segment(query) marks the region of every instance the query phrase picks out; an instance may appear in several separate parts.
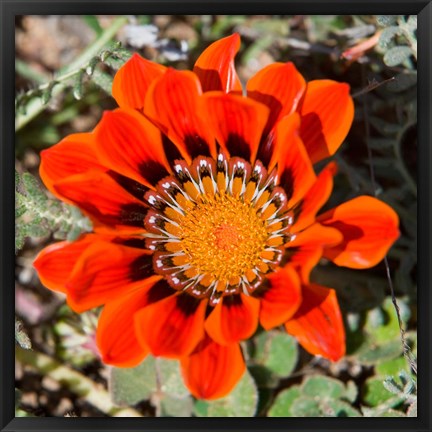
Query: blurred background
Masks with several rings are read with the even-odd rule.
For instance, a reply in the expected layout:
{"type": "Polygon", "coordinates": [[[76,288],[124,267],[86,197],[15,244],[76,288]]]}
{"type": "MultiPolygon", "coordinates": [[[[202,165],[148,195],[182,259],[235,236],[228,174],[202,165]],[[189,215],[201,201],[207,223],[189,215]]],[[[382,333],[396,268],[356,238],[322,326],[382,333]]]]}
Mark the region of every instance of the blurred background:
{"type": "Polygon", "coordinates": [[[174,16],[21,16],[16,18],[16,141],[16,416],[98,417],[111,416],[307,416],[347,417],[416,416],[416,349],[417,309],[416,305],[417,217],[416,159],[417,153],[417,57],[416,16],[174,16]],[[90,131],[101,117],[103,111],[117,107],[110,94],[113,74],[135,52],[154,61],[180,69],[191,69],[198,55],[212,42],[234,32],[241,34],[242,46],[236,58],[236,67],[243,84],[259,70],[270,63],[292,61],[307,80],[326,78],[349,83],[355,103],[355,119],[350,132],[335,158],[339,167],[332,196],[326,209],[361,194],[374,195],[391,205],[400,216],[401,236],[388,255],[389,280],[384,262],[369,270],[355,271],[323,262],[311,273],[313,281],[336,289],[347,329],[347,356],[336,363],[314,357],[302,350],[291,337],[279,330],[259,333],[243,346],[249,370],[234,391],[224,399],[212,402],[195,401],[183,386],[176,362],[151,358],[135,369],[118,369],[107,367],[100,362],[94,340],[98,310],[77,315],[68,308],[62,295],[50,291],[42,286],[31,263],[42,248],[58,239],[74,240],[83,232],[91,230],[91,223],[75,208],[58,202],[46,190],[38,178],[39,153],[71,133],[90,131]],[[391,290],[392,284],[404,333],[402,338],[391,290]]]}

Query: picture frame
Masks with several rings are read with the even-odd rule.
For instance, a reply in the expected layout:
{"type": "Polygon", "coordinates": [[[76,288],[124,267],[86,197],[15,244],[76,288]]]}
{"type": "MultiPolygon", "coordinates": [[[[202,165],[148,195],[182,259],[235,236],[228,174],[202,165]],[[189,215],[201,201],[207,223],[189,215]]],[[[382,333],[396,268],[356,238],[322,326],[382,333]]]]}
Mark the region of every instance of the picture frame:
{"type": "Polygon", "coordinates": [[[430,290],[432,262],[431,245],[431,180],[432,112],[431,107],[432,91],[432,5],[430,1],[413,0],[395,1],[377,1],[369,0],[344,2],[337,0],[326,2],[316,0],[290,1],[272,0],[268,2],[260,1],[223,0],[208,2],[189,0],[178,2],[171,0],[114,2],[108,1],[64,1],[46,0],[41,2],[14,0],[0,0],[2,61],[0,71],[1,95],[1,111],[0,128],[2,135],[0,154],[2,180],[1,190],[2,216],[0,220],[1,234],[0,272],[2,281],[0,292],[1,341],[0,350],[0,430],[5,432],[22,431],[172,431],[183,430],[200,431],[249,430],[253,431],[288,430],[318,431],[323,432],[352,430],[357,431],[415,431],[424,432],[432,430],[432,378],[431,374],[432,350],[430,342],[432,335],[432,303],[430,290]],[[238,15],[249,14],[275,15],[304,14],[312,15],[327,14],[413,14],[418,16],[418,160],[418,267],[417,271],[418,291],[418,377],[418,417],[412,418],[194,418],[17,418],[14,413],[14,325],[14,287],[13,280],[14,258],[13,235],[14,179],[13,175],[14,141],[14,85],[14,47],[15,15],[70,15],[93,14],[117,15],[134,14],[159,15],[182,15],[215,14],[238,15]]]}

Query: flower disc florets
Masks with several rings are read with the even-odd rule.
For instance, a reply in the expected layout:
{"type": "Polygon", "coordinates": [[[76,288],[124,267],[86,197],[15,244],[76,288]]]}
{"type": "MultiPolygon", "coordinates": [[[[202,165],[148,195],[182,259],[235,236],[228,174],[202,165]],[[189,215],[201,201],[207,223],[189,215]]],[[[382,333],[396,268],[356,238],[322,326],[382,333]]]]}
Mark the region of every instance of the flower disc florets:
{"type": "Polygon", "coordinates": [[[183,290],[196,297],[209,297],[211,304],[216,304],[221,296],[243,292],[248,295],[259,286],[264,276],[280,262],[284,245],[289,237],[288,229],[292,219],[286,207],[287,199],[285,192],[277,184],[276,169],[269,173],[259,161],[252,165],[243,159],[237,157],[227,160],[221,153],[216,160],[205,157],[197,157],[190,166],[183,161],[177,161],[174,167],[176,174],[160,181],[155,192],[148,192],[146,199],[152,208],[146,217],[145,225],[149,233],[147,242],[150,249],[158,251],[154,256],[154,267],[156,272],[165,276],[173,288],[183,290]]]}

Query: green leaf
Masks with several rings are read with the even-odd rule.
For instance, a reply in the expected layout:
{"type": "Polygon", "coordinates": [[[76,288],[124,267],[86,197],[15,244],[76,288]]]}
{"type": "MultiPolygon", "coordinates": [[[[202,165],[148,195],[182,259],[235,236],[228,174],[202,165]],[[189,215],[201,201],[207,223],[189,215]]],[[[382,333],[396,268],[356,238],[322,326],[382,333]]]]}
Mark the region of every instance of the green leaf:
{"type": "Polygon", "coordinates": [[[287,377],[291,374],[295,367],[298,359],[298,352],[297,343],[294,338],[284,332],[278,331],[262,332],[255,340],[256,344],[254,359],[258,364],[265,367],[278,377],[287,377]]]}
{"type": "Polygon", "coordinates": [[[368,379],[365,383],[363,387],[363,395],[364,393],[363,401],[370,406],[375,407],[394,398],[394,395],[385,388],[383,384],[384,378],[382,377],[373,377],[368,379]]]}
{"type": "Polygon", "coordinates": [[[83,19],[90,28],[93,29],[98,37],[103,33],[103,28],[100,26],[98,18],[94,15],[85,15],[84,14],[83,19]]]}
{"type": "Polygon", "coordinates": [[[358,355],[357,359],[362,363],[367,364],[374,364],[379,362],[385,360],[391,359],[397,357],[401,354],[402,350],[402,346],[400,340],[394,340],[387,343],[381,344],[383,345],[378,345],[372,341],[369,341],[369,343],[362,346],[362,348],[358,351],[358,355]]]}
{"type": "Polygon", "coordinates": [[[375,371],[380,375],[396,375],[399,371],[403,369],[408,370],[407,362],[404,356],[380,362],[375,367],[375,371]]]}
{"type": "Polygon", "coordinates": [[[46,194],[42,191],[40,183],[29,173],[26,172],[22,174],[22,181],[28,195],[35,201],[39,204],[42,204],[48,200],[46,194]]]}
{"type": "Polygon", "coordinates": [[[383,60],[386,65],[390,67],[396,66],[402,63],[409,58],[412,54],[412,49],[407,46],[398,46],[390,49],[385,53],[383,60]]]}
{"type": "Polygon", "coordinates": [[[397,21],[398,15],[377,15],[376,17],[377,23],[381,26],[389,26],[395,24],[397,21]]]}
{"type": "Polygon", "coordinates": [[[165,395],[160,402],[160,417],[190,417],[192,413],[193,409],[193,401],[191,397],[187,396],[182,398],[165,395]]]}
{"type": "Polygon", "coordinates": [[[315,398],[302,396],[293,401],[290,411],[292,413],[291,417],[318,417],[322,416],[322,412],[319,403],[315,398]]]}
{"type": "Polygon", "coordinates": [[[381,48],[386,48],[391,42],[393,38],[397,35],[402,33],[401,29],[397,26],[392,26],[384,29],[383,30],[380,36],[379,41],[378,43],[381,48]]]}
{"type": "Polygon", "coordinates": [[[171,396],[179,398],[183,398],[189,395],[189,392],[185,386],[181,375],[179,363],[178,361],[159,358],[157,358],[155,365],[160,384],[160,390],[165,393],[171,396]]]}
{"type": "Polygon", "coordinates": [[[205,403],[200,402],[195,405],[195,412],[197,416],[218,417],[253,417],[256,411],[258,400],[258,392],[254,381],[248,371],[246,371],[242,378],[230,394],[223,398],[213,401],[209,401],[205,403]]]}
{"type": "Polygon", "coordinates": [[[23,325],[21,321],[15,318],[15,340],[22,348],[27,349],[31,349],[32,346],[31,341],[26,333],[23,329],[23,325]]]}
{"type": "Polygon", "coordinates": [[[143,400],[149,399],[151,395],[155,390],[157,386],[157,383],[155,371],[155,358],[149,355],[141,364],[133,368],[112,368],[110,376],[110,389],[112,396],[113,402],[118,405],[133,405],[143,400]]]}
{"type": "Polygon", "coordinates": [[[360,413],[348,403],[340,400],[324,400],[326,401],[321,401],[320,405],[324,416],[333,417],[361,417],[360,413]]]}
{"type": "Polygon", "coordinates": [[[335,379],[324,376],[315,375],[307,378],[304,382],[302,386],[302,393],[307,396],[328,399],[335,399],[339,398],[344,394],[345,390],[344,384],[335,379]]]}
{"type": "Polygon", "coordinates": [[[269,417],[288,417],[293,416],[291,413],[291,407],[294,401],[301,396],[301,391],[299,386],[294,386],[290,388],[279,393],[276,398],[271,408],[269,409],[268,414],[269,417]]]}

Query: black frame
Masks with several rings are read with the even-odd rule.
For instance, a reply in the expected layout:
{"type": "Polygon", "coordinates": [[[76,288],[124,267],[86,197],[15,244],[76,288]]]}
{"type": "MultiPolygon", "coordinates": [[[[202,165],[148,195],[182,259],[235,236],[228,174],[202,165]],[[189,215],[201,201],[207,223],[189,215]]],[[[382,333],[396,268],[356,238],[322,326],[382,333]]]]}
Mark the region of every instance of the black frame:
{"type": "Polygon", "coordinates": [[[136,0],[121,2],[113,0],[96,1],[80,0],[68,1],[48,0],[42,1],[0,0],[1,32],[0,98],[1,107],[0,129],[2,136],[0,155],[2,179],[0,193],[3,214],[0,220],[0,272],[2,283],[0,290],[1,343],[0,348],[0,431],[143,431],[210,430],[215,431],[248,429],[252,431],[280,430],[327,431],[347,430],[360,431],[364,430],[390,432],[401,430],[432,431],[431,409],[432,405],[432,353],[431,284],[432,256],[431,249],[432,239],[430,227],[432,218],[431,177],[432,116],[431,112],[432,88],[432,0],[302,0],[291,3],[291,0],[218,0],[207,2],[200,0],[160,0],[156,1],[136,0]],[[418,278],[419,290],[418,299],[419,375],[421,379],[418,384],[419,418],[288,418],[150,418],[144,419],[120,418],[14,418],[14,341],[13,337],[14,317],[13,281],[14,257],[13,220],[14,186],[13,168],[14,162],[14,88],[11,84],[14,76],[14,45],[15,15],[69,15],[92,14],[120,15],[135,14],[293,14],[418,14],[418,127],[419,137],[418,160],[418,278]]]}

